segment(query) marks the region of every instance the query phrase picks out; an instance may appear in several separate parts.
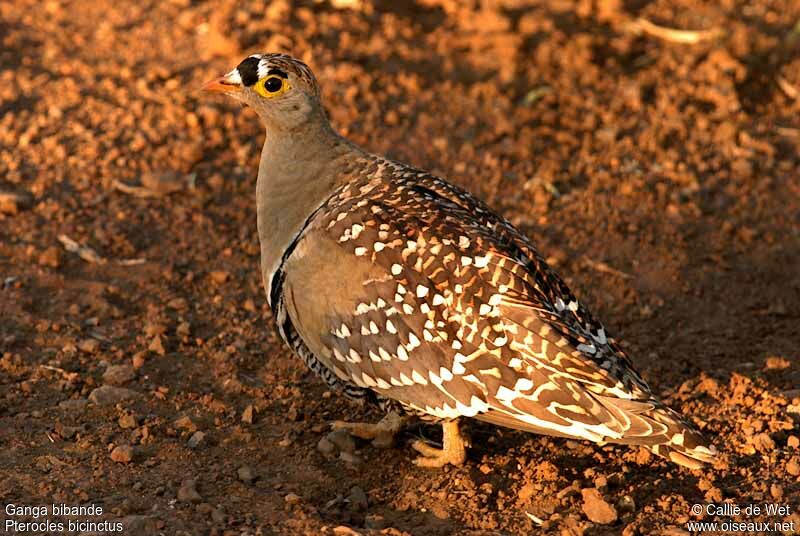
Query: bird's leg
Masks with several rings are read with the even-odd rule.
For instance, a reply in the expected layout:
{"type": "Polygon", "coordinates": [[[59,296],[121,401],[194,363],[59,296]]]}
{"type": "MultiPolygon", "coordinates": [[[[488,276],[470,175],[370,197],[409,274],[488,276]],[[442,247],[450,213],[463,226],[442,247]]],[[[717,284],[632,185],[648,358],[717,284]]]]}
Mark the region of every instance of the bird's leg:
{"type": "Polygon", "coordinates": [[[415,441],[411,446],[422,455],[413,460],[415,464],[421,467],[439,468],[449,463],[455,466],[463,464],[466,459],[466,450],[467,442],[460,432],[457,420],[442,422],[443,436],[443,448],[439,449],[431,446],[422,440],[415,441]]]}
{"type": "Polygon", "coordinates": [[[356,422],[334,421],[331,425],[334,430],[343,430],[353,436],[372,441],[373,446],[380,448],[389,448],[393,446],[396,435],[400,432],[407,419],[395,412],[390,412],[376,424],[361,422],[356,422]]]}

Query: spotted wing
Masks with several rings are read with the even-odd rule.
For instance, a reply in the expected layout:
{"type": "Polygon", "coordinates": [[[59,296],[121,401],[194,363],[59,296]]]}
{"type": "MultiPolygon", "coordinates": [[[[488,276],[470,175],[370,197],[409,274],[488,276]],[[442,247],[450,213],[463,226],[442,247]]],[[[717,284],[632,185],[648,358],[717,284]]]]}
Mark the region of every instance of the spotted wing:
{"type": "Polygon", "coordinates": [[[302,339],[339,378],[440,418],[473,416],[495,423],[554,435],[611,441],[663,443],[671,425],[649,415],[660,406],[622,352],[513,227],[466,194],[436,178],[389,166],[363,180],[352,182],[331,198],[308,224],[287,264],[287,311],[302,339]],[[299,300],[300,291],[313,293],[315,300],[299,300]]]}

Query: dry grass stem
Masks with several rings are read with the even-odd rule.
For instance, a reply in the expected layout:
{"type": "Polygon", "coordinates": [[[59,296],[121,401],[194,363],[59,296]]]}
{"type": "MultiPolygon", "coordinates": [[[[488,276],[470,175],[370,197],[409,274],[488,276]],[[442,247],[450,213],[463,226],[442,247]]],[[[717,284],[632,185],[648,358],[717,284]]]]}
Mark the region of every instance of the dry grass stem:
{"type": "Polygon", "coordinates": [[[632,278],[632,275],[621,271],[611,267],[604,262],[596,261],[585,257],[584,261],[586,265],[598,271],[605,273],[616,275],[623,278],[628,279],[632,278]]]}
{"type": "Polygon", "coordinates": [[[629,29],[637,34],[646,34],[670,42],[688,44],[695,44],[702,41],[711,40],[722,35],[722,30],[718,28],[697,31],[681,30],[657,25],[643,18],[639,18],[629,25],[629,29]]]}
{"type": "Polygon", "coordinates": [[[68,252],[75,253],[81,258],[89,263],[98,264],[102,264],[106,263],[106,259],[101,256],[93,249],[80,244],[64,234],[60,234],[57,238],[68,252]]]}
{"type": "Polygon", "coordinates": [[[776,80],[778,85],[781,89],[786,95],[788,97],[796,101],[800,95],[800,90],[790,83],[782,76],[778,76],[776,80]]]}

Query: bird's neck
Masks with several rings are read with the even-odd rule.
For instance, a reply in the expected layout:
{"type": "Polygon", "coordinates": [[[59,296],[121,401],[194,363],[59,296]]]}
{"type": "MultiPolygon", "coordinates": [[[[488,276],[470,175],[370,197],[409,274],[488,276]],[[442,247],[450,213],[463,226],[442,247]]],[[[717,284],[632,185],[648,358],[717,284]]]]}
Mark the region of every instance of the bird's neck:
{"type": "Polygon", "coordinates": [[[341,173],[336,172],[339,162],[358,149],[337,134],[325,120],[311,122],[292,132],[278,131],[267,128],[265,143],[262,151],[257,183],[257,219],[261,253],[261,266],[264,286],[269,299],[272,276],[278,268],[284,253],[299,232],[312,212],[323,203],[344,180],[341,173]]]}

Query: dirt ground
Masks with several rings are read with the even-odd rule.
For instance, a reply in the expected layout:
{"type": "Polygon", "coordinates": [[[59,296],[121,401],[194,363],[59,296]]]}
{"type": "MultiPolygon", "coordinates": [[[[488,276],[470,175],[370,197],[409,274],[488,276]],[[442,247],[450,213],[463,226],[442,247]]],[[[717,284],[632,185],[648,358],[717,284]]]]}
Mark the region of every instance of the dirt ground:
{"type": "Polygon", "coordinates": [[[369,535],[686,534],[689,520],[784,521],[800,529],[800,1],[584,0],[458,2],[454,0],[294,2],[196,1],[17,0],[0,3],[0,502],[2,523],[34,519],[9,513],[8,505],[100,505],[105,513],[82,520],[121,519],[126,534],[213,535],[369,535]],[[201,83],[232,68],[249,52],[288,51],[306,60],[318,74],[331,119],[344,135],[374,151],[433,170],[488,201],[529,235],[577,293],[624,343],[653,389],[705,431],[724,456],[712,469],[688,471],[633,448],[587,444],[472,425],[470,458],[463,467],[431,470],[414,468],[408,439],[437,436],[435,427],[411,427],[398,447],[384,451],[329,435],[329,421],[379,419],[330,394],[277,339],[259,276],[254,194],[262,134],[254,114],[222,98],[199,93],[201,83]],[[788,504],[788,514],[693,515],[692,504],[788,504]],[[662,27],[703,32],[665,35],[638,18],[662,27]]]}

